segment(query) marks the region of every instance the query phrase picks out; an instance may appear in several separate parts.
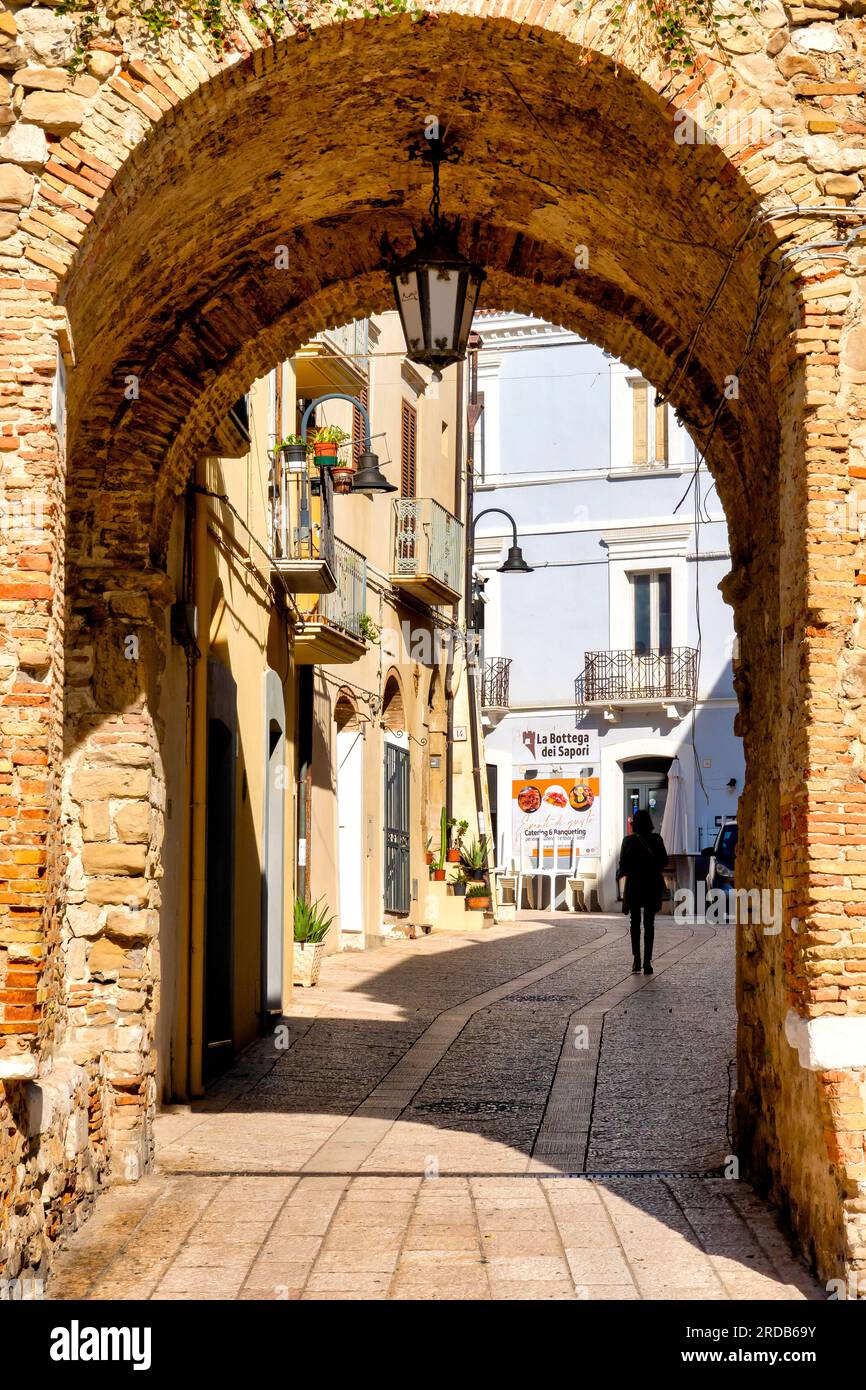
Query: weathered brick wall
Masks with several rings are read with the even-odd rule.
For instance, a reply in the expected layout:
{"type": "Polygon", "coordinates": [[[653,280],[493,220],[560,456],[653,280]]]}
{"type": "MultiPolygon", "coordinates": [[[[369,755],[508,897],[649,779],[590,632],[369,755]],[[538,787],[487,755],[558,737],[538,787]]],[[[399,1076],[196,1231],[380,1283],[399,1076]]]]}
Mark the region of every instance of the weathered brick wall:
{"type": "Polygon", "coordinates": [[[861,526],[851,504],[866,480],[861,251],[788,254],[808,243],[840,240],[855,223],[783,214],[793,202],[856,206],[866,161],[862,22],[831,1],[786,11],[774,0],[729,36],[730,66],[706,63],[704,77],[723,110],[764,122],[765,137],[723,133],[719,147],[677,143],[675,115],[706,100],[697,79],[614,68],[572,9],[552,1],[447,4],[421,22],[350,22],[261,51],[248,33],[222,64],[181,33],[146,49],[125,17],[103,24],[79,78],[66,75],[70,22],[46,8],[12,6],[0,22],[0,292],[5,306],[0,427],[6,497],[47,493],[46,531],[34,545],[6,531],[0,575],[0,776],[4,781],[0,902],[0,1075],[11,1082],[3,1118],[6,1244],[13,1261],[42,1259],[42,1233],[79,1208],[104,1173],[133,1178],[149,1156],[163,795],[156,704],[168,592],[161,574],[173,498],[220,416],[249,382],[323,326],[388,306],[385,236],[404,250],[429,198],[426,172],[401,157],[431,113],[442,117],[465,152],[444,178],[444,204],[464,215],[463,241],[487,266],[486,303],[536,313],[590,336],[664,388],[706,445],[730,522],[733,568],[728,587],[741,640],[737,678],[747,759],[740,883],[785,890],[786,927],[778,937],[748,923],[740,929],[738,1155],[787,1207],[825,1274],[865,1263],[863,1063],[850,1029],[835,1053],[822,1043],[821,1021],[866,1016],[866,878],[859,875],[862,806],[861,526]],[[56,343],[69,364],[68,489],[49,420],[56,343]],[[65,771],[60,795],[63,591],[67,588],[65,771]]]}

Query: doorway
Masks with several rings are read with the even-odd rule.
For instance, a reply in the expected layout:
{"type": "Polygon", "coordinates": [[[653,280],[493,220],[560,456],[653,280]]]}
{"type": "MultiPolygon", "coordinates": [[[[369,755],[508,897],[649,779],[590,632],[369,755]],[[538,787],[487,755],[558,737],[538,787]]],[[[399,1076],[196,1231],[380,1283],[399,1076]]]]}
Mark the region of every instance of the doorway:
{"type": "Polygon", "coordinates": [[[364,814],[364,736],[356,717],[339,726],[340,707],[338,703],[338,729],[336,742],[337,778],[339,927],[341,939],[348,938],[349,946],[363,948],[365,936],[365,896],[363,838],[364,814]]]}
{"type": "Polygon", "coordinates": [[[203,1076],[206,1082],[221,1074],[231,1064],[234,1054],[234,904],[237,732],[236,685],[228,669],[218,662],[208,662],[208,700],[205,859],[204,1022],[203,1076]]]}
{"type": "Polygon", "coordinates": [[[667,797],[668,773],[672,759],[660,757],[646,757],[628,760],[623,763],[623,835],[631,831],[633,814],[638,810],[648,811],[652,817],[654,828],[658,831],[661,825],[667,797]]]}

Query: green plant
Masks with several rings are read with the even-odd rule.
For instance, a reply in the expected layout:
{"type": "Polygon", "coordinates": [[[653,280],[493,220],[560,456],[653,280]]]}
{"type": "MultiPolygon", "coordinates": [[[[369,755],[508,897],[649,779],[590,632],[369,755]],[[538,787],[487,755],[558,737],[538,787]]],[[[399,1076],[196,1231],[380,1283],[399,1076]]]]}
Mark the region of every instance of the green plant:
{"type": "Polygon", "coordinates": [[[293,920],[294,940],[299,943],[315,945],[322,942],[331,928],[334,918],[327,911],[327,905],[321,906],[321,900],[312,903],[296,896],[294,903],[293,920]]]}
{"type": "Polygon", "coordinates": [[[304,446],[309,447],[309,442],[304,440],[302,436],[298,434],[290,434],[277,445],[278,451],[290,447],[304,446]]]}
{"type": "Polygon", "coordinates": [[[448,821],[448,828],[452,835],[451,842],[454,847],[460,848],[465,834],[468,829],[468,821],[453,818],[448,821]]]}
{"type": "Polygon", "coordinates": [[[474,898],[489,897],[490,893],[490,887],[485,883],[476,882],[467,884],[465,896],[468,898],[474,898]]]}
{"type": "Polygon", "coordinates": [[[743,16],[738,16],[724,0],[615,0],[611,6],[607,0],[572,0],[576,15],[595,15],[601,22],[601,32],[594,35],[593,46],[598,46],[599,39],[609,30],[615,38],[613,57],[618,64],[628,55],[629,66],[641,73],[655,57],[673,72],[697,70],[702,85],[706,81],[697,46],[704,50],[704,59],[710,55],[724,65],[727,59],[724,26],[730,35],[744,36],[749,32],[741,19],[761,12],[763,0],[742,0],[743,16]]]}
{"type": "Polygon", "coordinates": [[[446,860],[448,844],[448,820],[445,807],[442,807],[440,815],[440,845],[439,856],[437,866],[439,870],[444,870],[446,860]]]}
{"type": "Polygon", "coordinates": [[[359,616],[359,632],[362,637],[372,645],[379,645],[380,641],[380,629],[366,613],[359,616]]]}
{"type": "Polygon", "coordinates": [[[352,436],[336,425],[328,425],[315,429],[312,436],[313,442],[318,444],[327,443],[339,446],[349,441],[352,436]]]}
{"type": "Polygon", "coordinates": [[[478,840],[474,838],[466,845],[461,845],[461,863],[469,870],[478,871],[486,868],[488,855],[487,838],[483,834],[478,840]]]}

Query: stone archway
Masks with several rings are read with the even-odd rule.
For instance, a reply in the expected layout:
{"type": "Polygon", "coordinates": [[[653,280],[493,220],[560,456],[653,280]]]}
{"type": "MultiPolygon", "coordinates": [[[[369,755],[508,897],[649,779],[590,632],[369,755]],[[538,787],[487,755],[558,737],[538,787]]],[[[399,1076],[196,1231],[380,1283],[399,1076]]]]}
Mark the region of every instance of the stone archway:
{"type": "MultiPolygon", "coordinates": [[[[17,147],[27,150],[2,185],[17,218],[3,284],[16,313],[6,346],[17,389],[0,439],[9,461],[7,496],[43,495],[49,533],[8,546],[6,697],[19,718],[5,738],[11,850],[5,877],[1,1077],[9,1081],[13,1121],[21,1114],[20,1083],[36,1075],[37,1052],[74,1071],[73,1087],[92,1130],[67,1164],[74,1190],[87,1163],[131,1178],[148,1162],[162,787],[157,690],[170,595],[163,568],[169,514],[193,460],[248,382],[325,325],[388,306],[385,238],[402,251],[427,204],[426,179],[400,153],[440,108],[465,152],[445,184],[446,205],[463,216],[463,242],[487,267],[486,303],[536,313],[596,340],[666,392],[704,445],[729,519],[733,565],[726,587],[740,635],[736,678],[748,772],[741,809],[744,881],[784,891],[786,930],[777,938],[748,923],[740,931],[738,1149],[746,1166],[782,1200],[825,1274],[864,1264],[864,992],[866,887],[857,870],[865,793],[859,711],[863,688],[860,536],[851,504],[866,477],[861,259],[793,251],[827,239],[827,220],[791,205],[849,200],[859,192],[860,95],[838,78],[856,65],[861,21],[835,21],[831,47],[793,42],[784,10],[774,3],[752,20],[749,53],[703,69],[709,88],[744,111],[772,114],[784,139],[732,147],[677,143],[676,113],[704,99],[699,83],[651,68],[638,76],[598,48],[590,65],[571,11],[544,3],[530,25],[514,0],[467,17],[448,2],[424,23],[351,21],[220,64],[178,39],[166,61],[123,53],[68,95],[66,112],[32,121],[23,101],[17,147]],[[75,1003],[69,985],[119,973],[122,957],[137,969],[145,999],[139,1021],[124,1029],[75,1003]],[[834,98],[835,140],[809,133],[811,102],[834,98]],[[56,342],[64,355],[68,394],[53,391],[56,342]],[[119,835],[121,815],[143,828],[140,840],[119,835]],[[84,828],[107,815],[107,833],[89,840],[84,828]],[[55,427],[67,412],[66,457],[55,427]]],[[[20,35],[25,67],[35,52],[20,35]]]]}

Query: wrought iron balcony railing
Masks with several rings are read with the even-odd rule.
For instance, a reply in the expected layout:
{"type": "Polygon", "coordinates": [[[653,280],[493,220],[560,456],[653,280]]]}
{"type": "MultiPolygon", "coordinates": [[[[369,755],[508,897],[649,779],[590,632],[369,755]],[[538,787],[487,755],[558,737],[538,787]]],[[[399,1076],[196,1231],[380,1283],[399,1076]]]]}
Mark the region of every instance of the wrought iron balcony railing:
{"type": "Polygon", "coordinates": [[[433,498],[399,498],[394,501],[394,528],[391,582],[431,604],[454,604],[459,600],[462,580],[463,525],[433,498]]]}
{"type": "Polygon", "coordinates": [[[694,702],[696,698],[698,659],[697,650],[688,646],[666,649],[654,649],[642,652],[628,649],[586,652],[584,671],[575,680],[575,703],[580,708],[595,704],[615,704],[646,701],[694,702]]]}
{"type": "Polygon", "coordinates": [[[316,610],[318,618],[361,640],[361,619],[366,611],[367,563],[362,554],[336,537],[333,541],[333,559],[336,578],[336,587],[333,592],[323,594],[319,597],[316,610]]]}
{"type": "Polygon", "coordinates": [[[511,658],[486,658],[483,665],[481,689],[481,703],[483,708],[494,709],[504,709],[508,707],[511,658]]]}
{"type": "Polygon", "coordinates": [[[364,375],[368,369],[369,337],[369,320],[364,318],[336,328],[327,329],[317,335],[317,339],[332,347],[341,354],[351,359],[359,372],[364,375]]]}
{"type": "Polygon", "coordinates": [[[272,461],[270,484],[270,524],[272,567],[283,586],[296,593],[317,593],[332,591],[336,583],[330,490],[322,487],[318,501],[313,499],[310,479],[305,470],[290,469],[281,455],[275,454],[272,461]]]}

